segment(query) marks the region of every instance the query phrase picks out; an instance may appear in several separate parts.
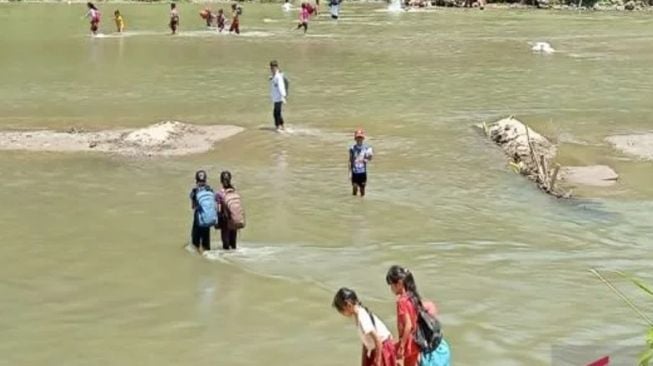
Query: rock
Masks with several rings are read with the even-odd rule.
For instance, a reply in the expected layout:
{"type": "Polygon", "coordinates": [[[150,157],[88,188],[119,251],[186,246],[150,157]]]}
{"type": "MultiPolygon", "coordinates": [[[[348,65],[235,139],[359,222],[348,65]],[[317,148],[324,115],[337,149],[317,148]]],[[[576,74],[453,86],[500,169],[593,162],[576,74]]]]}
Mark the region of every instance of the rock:
{"type": "Polygon", "coordinates": [[[566,197],[567,193],[555,186],[557,176],[553,168],[553,161],[558,150],[549,140],[512,117],[509,117],[488,125],[483,125],[486,135],[503,149],[504,153],[511,158],[511,165],[520,173],[536,183],[540,189],[557,197],[566,197]]]}
{"type": "MultiPolygon", "coordinates": [[[[618,174],[609,167],[604,165],[573,167],[562,167],[554,162],[557,152],[556,146],[546,138],[512,117],[509,117],[490,124],[481,124],[483,129],[488,137],[503,149],[505,153],[511,160],[510,164],[515,171],[527,177],[536,184],[541,190],[558,198],[570,198],[571,194],[568,190],[572,185],[607,186],[614,185],[618,178],[618,174]]],[[[653,159],[653,133],[649,135],[650,141],[650,151],[653,159]]]]}
{"type": "Polygon", "coordinates": [[[627,10],[632,11],[636,9],[636,5],[634,1],[629,1],[624,5],[624,9],[627,10]]]}
{"type": "Polygon", "coordinates": [[[611,136],[605,139],[610,143],[618,150],[626,154],[637,157],[642,159],[653,160],[653,133],[642,133],[644,134],[624,135],[611,136]]]}
{"type": "Polygon", "coordinates": [[[95,141],[93,141],[89,143],[89,148],[94,148],[96,147],[98,143],[95,141]]]}
{"type": "Polygon", "coordinates": [[[597,165],[593,166],[584,166],[580,167],[566,166],[561,169],[561,179],[568,183],[590,186],[597,186],[601,187],[608,186],[615,184],[619,176],[614,170],[607,166],[603,165],[597,165]]]}

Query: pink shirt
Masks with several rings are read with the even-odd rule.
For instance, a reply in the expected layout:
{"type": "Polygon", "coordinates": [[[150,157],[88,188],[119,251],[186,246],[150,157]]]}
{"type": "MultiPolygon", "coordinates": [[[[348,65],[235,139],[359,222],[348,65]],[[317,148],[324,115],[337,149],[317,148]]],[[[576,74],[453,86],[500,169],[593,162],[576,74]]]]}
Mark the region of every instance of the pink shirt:
{"type": "Polygon", "coordinates": [[[302,8],[299,14],[300,23],[301,22],[308,22],[310,15],[310,13],[308,9],[306,8],[302,8]]]}
{"type": "Polygon", "coordinates": [[[89,9],[87,16],[92,20],[90,21],[95,21],[99,22],[100,18],[100,13],[98,10],[94,9],[89,9]]]}

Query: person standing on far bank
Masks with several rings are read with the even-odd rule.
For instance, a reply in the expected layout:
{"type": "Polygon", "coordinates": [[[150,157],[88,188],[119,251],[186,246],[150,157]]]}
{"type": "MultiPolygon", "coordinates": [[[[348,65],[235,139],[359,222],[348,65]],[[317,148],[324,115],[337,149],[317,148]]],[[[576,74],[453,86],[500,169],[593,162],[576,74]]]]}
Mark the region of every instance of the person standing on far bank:
{"type": "Polygon", "coordinates": [[[275,126],[277,131],[284,130],[284,122],[282,114],[282,107],[286,102],[287,91],[286,88],[286,84],[284,76],[280,69],[277,61],[273,59],[270,63],[271,76],[270,79],[270,93],[273,104],[273,114],[275,126]]]}

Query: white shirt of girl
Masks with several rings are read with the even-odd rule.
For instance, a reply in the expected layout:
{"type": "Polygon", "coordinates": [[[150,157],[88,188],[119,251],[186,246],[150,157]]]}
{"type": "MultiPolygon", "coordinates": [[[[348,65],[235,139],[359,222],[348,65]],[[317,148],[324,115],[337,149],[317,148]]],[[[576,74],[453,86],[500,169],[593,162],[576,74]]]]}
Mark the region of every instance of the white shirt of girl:
{"type": "Polygon", "coordinates": [[[375,315],[374,315],[374,324],[373,324],[369,314],[362,306],[356,306],[357,326],[359,336],[369,355],[374,350],[376,346],[373,335],[369,333],[375,331],[381,342],[388,340],[392,336],[385,324],[375,315]]]}

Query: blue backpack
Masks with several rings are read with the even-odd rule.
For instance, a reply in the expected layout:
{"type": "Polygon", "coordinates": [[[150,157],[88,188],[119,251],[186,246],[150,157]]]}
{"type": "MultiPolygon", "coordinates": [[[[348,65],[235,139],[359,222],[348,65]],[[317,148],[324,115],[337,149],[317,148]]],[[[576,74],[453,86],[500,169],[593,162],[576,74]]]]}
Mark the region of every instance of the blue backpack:
{"type": "Polygon", "coordinates": [[[212,191],[205,189],[198,189],[196,195],[196,199],[198,204],[197,208],[198,214],[198,223],[200,227],[210,227],[216,225],[218,222],[217,210],[217,206],[214,193],[212,191]]]}

